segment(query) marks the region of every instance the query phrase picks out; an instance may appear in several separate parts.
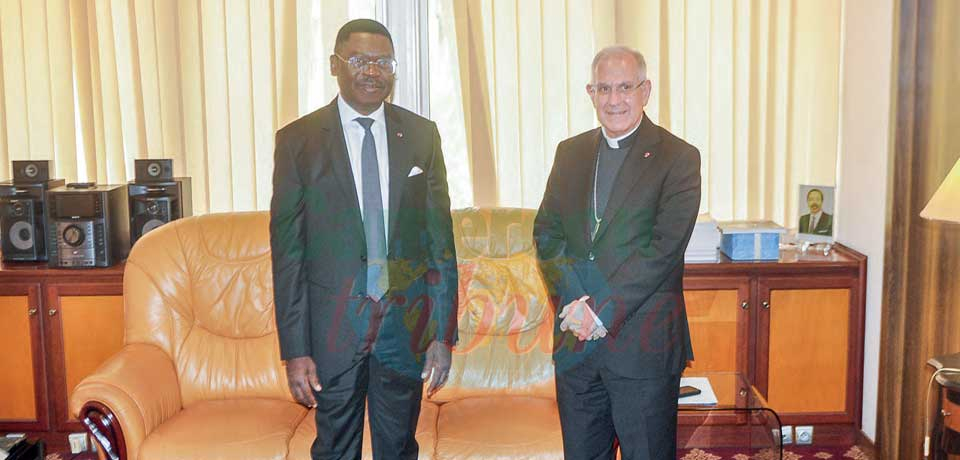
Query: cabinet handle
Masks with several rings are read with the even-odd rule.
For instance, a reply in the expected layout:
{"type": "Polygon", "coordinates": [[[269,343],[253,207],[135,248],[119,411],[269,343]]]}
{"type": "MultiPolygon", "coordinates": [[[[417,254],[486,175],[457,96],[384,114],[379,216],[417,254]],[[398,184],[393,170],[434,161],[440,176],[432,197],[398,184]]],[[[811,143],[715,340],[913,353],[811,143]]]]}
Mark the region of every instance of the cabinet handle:
{"type": "Polygon", "coordinates": [[[767,300],[763,301],[762,302],[762,307],[765,309],[769,309],[770,307],[769,301],[765,301],[767,300]]]}
{"type": "Polygon", "coordinates": [[[34,316],[38,313],[38,309],[36,308],[30,308],[28,311],[28,315],[30,316],[34,316]]]}
{"type": "Polygon", "coordinates": [[[57,314],[57,310],[55,309],[50,309],[48,312],[49,316],[55,316],[57,314]]]}
{"type": "Polygon", "coordinates": [[[740,305],[740,308],[744,310],[746,310],[749,308],[749,304],[748,301],[742,301],[740,305]]]}

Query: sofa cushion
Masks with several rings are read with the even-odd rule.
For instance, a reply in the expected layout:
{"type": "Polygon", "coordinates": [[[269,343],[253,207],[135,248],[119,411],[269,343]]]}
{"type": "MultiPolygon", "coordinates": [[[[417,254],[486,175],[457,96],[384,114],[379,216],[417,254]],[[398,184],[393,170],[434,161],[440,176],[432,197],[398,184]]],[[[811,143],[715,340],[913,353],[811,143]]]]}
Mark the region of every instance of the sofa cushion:
{"type": "Polygon", "coordinates": [[[241,460],[245,459],[268,460],[281,460],[286,458],[288,441],[308,411],[303,406],[283,400],[255,399],[223,400],[198,402],[180,412],[162,424],[148,436],[141,447],[140,460],[184,460],[193,459],[216,460],[241,460]]]}
{"type": "Polygon", "coordinates": [[[511,396],[469,398],[454,401],[441,405],[438,423],[437,459],[554,459],[563,460],[562,440],[556,401],[548,398],[511,396]]]}
{"type": "Polygon", "coordinates": [[[455,240],[457,245],[459,284],[458,342],[447,383],[434,397],[435,401],[447,401],[475,397],[518,396],[553,398],[555,394],[552,362],[554,311],[541,277],[531,235],[535,211],[518,209],[469,209],[455,211],[453,215],[455,240]]]}
{"type": "MultiPolygon", "coordinates": [[[[431,460],[435,458],[434,450],[437,437],[436,431],[438,412],[438,406],[432,403],[424,401],[422,405],[417,427],[416,439],[419,445],[419,460],[431,460]]],[[[310,449],[316,436],[315,411],[311,410],[298,426],[294,435],[290,442],[288,460],[310,460],[310,449]]],[[[362,458],[366,460],[372,460],[372,448],[369,421],[365,416],[362,451],[362,458]]]]}
{"type": "Polygon", "coordinates": [[[124,275],[125,325],[125,343],[145,343],[154,345],[166,352],[176,366],[183,406],[188,406],[198,401],[234,399],[283,399],[293,403],[280,357],[275,320],[269,238],[269,212],[210,214],[177,220],[148,233],[134,246],[127,261],[124,275]]]}
{"type": "Polygon", "coordinates": [[[463,259],[472,259],[478,257],[505,258],[535,250],[532,238],[534,220],[537,213],[537,209],[509,208],[468,208],[452,210],[451,214],[457,257],[463,259]]]}

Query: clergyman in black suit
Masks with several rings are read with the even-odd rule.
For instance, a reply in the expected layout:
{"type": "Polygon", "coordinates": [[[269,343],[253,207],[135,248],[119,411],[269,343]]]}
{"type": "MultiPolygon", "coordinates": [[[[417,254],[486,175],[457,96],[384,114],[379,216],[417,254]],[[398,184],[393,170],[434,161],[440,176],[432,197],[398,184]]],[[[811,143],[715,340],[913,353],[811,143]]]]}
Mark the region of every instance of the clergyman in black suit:
{"type": "Polygon", "coordinates": [[[679,375],[693,357],[682,289],[684,253],[698,214],[701,190],[699,150],[655,124],[643,113],[652,89],[642,54],[621,46],[601,49],[592,64],[592,82],[586,86],[602,126],[560,142],[533,230],[542,272],[560,311],[555,332],[554,363],[565,459],[614,459],[616,438],[624,459],[675,459],[679,375]]]}
{"type": "Polygon", "coordinates": [[[798,233],[832,236],[832,215],[823,211],[822,207],[824,199],[823,193],[820,189],[814,188],[809,190],[806,197],[808,205],[809,213],[800,217],[798,233]]]}
{"type": "Polygon", "coordinates": [[[451,348],[456,341],[457,273],[447,181],[438,131],[434,123],[385,101],[392,90],[397,67],[392,39],[385,26],[373,20],[354,20],[341,27],[329,66],[338,83],[340,95],[330,104],[287,125],[277,132],[270,224],[276,318],[281,354],[292,394],[299,403],[316,408],[317,436],[311,450],[313,459],[360,459],[365,406],[368,401],[373,453],[375,459],[416,459],[419,451],[415,436],[424,380],[430,379],[429,393],[445,384],[451,361],[451,348]]]}

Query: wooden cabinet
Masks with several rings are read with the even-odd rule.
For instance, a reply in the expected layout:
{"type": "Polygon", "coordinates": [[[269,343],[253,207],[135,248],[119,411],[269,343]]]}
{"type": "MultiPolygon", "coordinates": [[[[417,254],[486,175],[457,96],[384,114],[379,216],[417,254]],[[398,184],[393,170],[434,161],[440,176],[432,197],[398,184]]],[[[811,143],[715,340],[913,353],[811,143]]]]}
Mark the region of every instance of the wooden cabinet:
{"type": "Polygon", "coordinates": [[[24,283],[1,283],[0,288],[0,322],[3,326],[4,333],[0,335],[0,346],[4,352],[0,356],[0,367],[4,373],[4,378],[0,380],[0,395],[6,395],[0,399],[0,429],[9,431],[15,428],[25,431],[46,429],[47,423],[47,406],[45,390],[45,372],[41,326],[42,318],[39,313],[40,297],[40,284],[24,283]]]}
{"type": "Polygon", "coordinates": [[[706,277],[685,277],[684,282],[684,294],[688,321],[695,358],[690,364],[690,369],[698,373],[724,371],[739,372],[745,375],[750,375],[750,346],[753,329],[749,307],[751,295],[751,279],[746,276],[722,276],[706,277]]]}
{"type": "MultiPolygon", "coordinates": [[[[780,415],[784,425],[814,425],[814,444],[852,444],[858,435],[861,415],[864,305],[866,257],[840,245],[829,256],[800,254],[784,251],[777,262],[732,262],[725,259],[713,264],[687,264],[684,287],[695,357],[690,369],[695,373],[730,371],[745,375],[780,415]]],[[[6,374],[0,381],[0,399],[0,432],[21,431],[41,434],[54,444],[66,443],[66,433],[84,431],[68,412],[69,391],[123,345],[122,266],[88,270],[52,270],[40,265],[5,266],[0,269],[0,322],[6,331],[1,338],[5,353],[0,356],[0,363],[6,374]]]]}
{"type": "Polygon", "coordinates": [[[0,399],[0,432],[26,432],[44,439],[54,448],[67,445],[67,433],[82,432],[84,427],[69,414],[68,399],[70,390],[122,346],[123,335],[122,266],[100,269],[65,270],[48,268],[41,264],[4,264],[0,269],[0,322],[5,332],[0,337],[4,353],[0,355],[0,366],[6,375],[0,381],[0,394],[9,395],[0,399]]]}
{"type": "Polygon", "coordinates": [[[784,251],[777,262],[733,262],[726,258],[715,264],[687,264],[684,282],[685,297],[695,356],[690,368],[691,372],[736,371],[745,374],[787,425],[814,425],[814,444],[853,444],[859,431],[862,407],[863,341],[866,257],[850,249],[836,244],[836,249],[828,256],[784,251]]]}

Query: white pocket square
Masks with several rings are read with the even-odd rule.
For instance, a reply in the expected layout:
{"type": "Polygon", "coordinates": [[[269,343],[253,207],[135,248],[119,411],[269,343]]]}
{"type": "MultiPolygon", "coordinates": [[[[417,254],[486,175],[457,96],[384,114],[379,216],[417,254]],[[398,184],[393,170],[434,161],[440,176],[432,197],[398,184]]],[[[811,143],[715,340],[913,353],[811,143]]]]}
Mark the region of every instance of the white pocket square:
{"type": "Polygon", "coordinates": [[[423,173],[423,170],[419,167],[417,166],[413,166],[410,171],[407,177],[411,177],[419,175],[423,173]]]}

